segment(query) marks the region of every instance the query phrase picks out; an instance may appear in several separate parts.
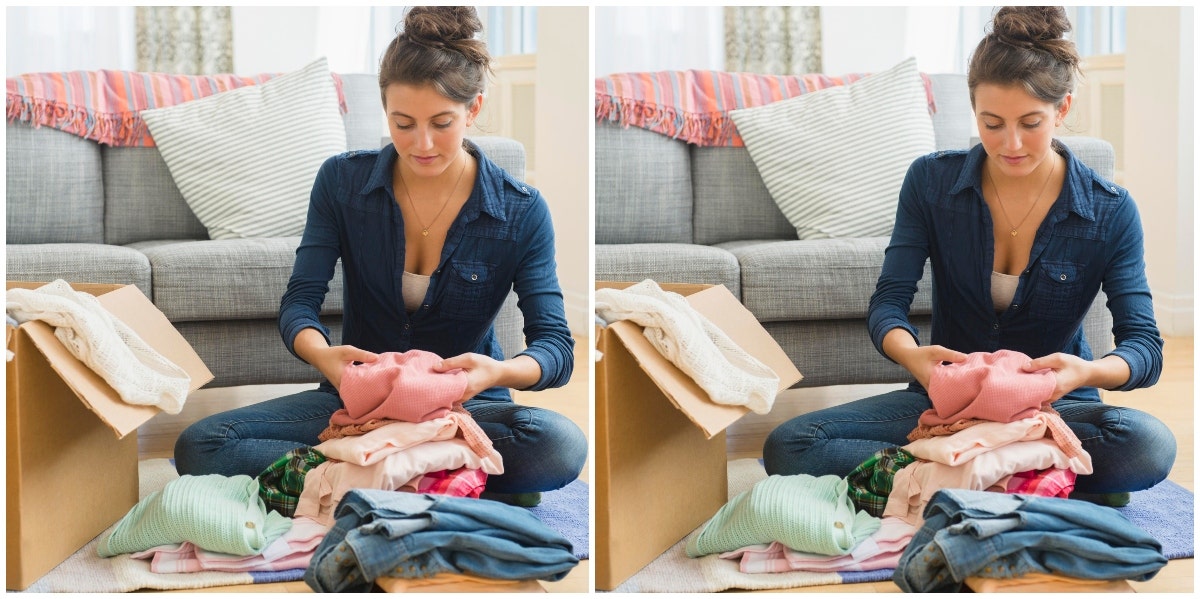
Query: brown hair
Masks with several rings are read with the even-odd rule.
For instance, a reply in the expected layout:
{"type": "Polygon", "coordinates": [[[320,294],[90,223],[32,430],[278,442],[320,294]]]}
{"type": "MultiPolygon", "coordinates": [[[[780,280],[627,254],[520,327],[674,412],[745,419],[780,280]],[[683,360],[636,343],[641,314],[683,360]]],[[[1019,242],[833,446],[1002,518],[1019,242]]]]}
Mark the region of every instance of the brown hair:
{"type": "Polygon", "coordinates": [[[408,9],[402,30],[390,43],[381,60],[379,74],[381,96],[386,104],[385,89],[392,83],[415,85],[432,85],[442,96],[469,105],[485,88],[487,74],[490,70],[490,58],[484,41],[475,39],[475,35],[484,28],[474,7],[425,6],[408,9]]]}
{"type": "Polygon", "coordinates": [[[1066,96],[1073,91],[1079,70],[1080,57],[1073,42],[1063,36],[1072,29],[1063,7],[1018,6],[1000,8],[992,18],[992,31],[984,36],[971,56],[968,73],[968,86],[973,107],[976,86],[982,83],[1005,85],[1021,85],[1031,96],[1059,107],[1066,96]]]}

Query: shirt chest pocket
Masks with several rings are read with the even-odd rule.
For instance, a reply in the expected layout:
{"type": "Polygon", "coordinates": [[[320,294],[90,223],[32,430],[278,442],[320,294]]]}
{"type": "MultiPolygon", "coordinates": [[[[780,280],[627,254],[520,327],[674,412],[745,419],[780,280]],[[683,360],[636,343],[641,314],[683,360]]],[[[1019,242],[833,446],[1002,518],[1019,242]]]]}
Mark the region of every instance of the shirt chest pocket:
{"type": "Polygon", "coordinates": [[[446,316],[470,320],[481,320],[489,316],[493,312],[490,299],[493,295],[496,282],[495,265],[479,261],[451,260],[446,279],[441,311],[446,316]]]}
{"type": "Polygon", "coordinates": [[[1042,261],[1035,271],[1035,294],[1030,305],[1031,314],[1035,317],[1058,321],[1078,319],[1082,317],[1084,308],[1091,302],[1085,302],[1083,277],[1084,269],[1082,265],[1076,263],[1060,261],[1042,261]]]}

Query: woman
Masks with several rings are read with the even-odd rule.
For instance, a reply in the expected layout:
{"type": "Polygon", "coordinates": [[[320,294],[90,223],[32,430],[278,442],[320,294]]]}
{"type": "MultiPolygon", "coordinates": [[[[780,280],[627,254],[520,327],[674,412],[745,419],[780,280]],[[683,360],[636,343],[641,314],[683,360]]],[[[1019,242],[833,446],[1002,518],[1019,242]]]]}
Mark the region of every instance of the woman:
{"type": "Polygon", "coordinates": [[[516,405],[508,388],[536,390],[565,385],[573,370],[573,345],[555,272],[554,237],[549,210],[539,193],[500,169],[464,136],[481,109],[489,59],[484,43],[473,38],[482,27],[473,7],[416,7],[407,12],[404,29],[390,44],[381,62],[379,84],[393,144],[376,151],[346,153],[327,160],[315,179],[307,223],[280,311],[279,326],[285,345],[297,356],[317,368],[327,380],[316,389],[207,417],[185,430],[175,446],[176,463],[180,474],[220,473],[256,475],[291,449],[318,444],[318,434],[330,424],[330,416],[343,405],[338,394],[343,371],[352,362],[374,362],[380,352],[430,351],[444,358],[439,370],[461,369],[468,375],[463,405],[492,440],[504,463],[504,474],[488,477],[487,488],[493,498],[535,502],[537,492],[560,488],[578,477],[587,454],[586,436],[570,420],[552,411],[516,405]],[[519,296],[528,349],[505,361],[491,325],[511,287],[519,296]],[[317,318],[338,258],[342,261],[345,289],[342,345],[335,345],[317,318]]]}
{"type": "Polygon", "coordinates": [[[961,363],[971,352],[1019,351],[1033,358],[1023,370],[1052,369],[1055,379],[1053,405],[1092,457],[1095,473],[1076,479],[1080,498],[1119,503],[1128,500],[1127,492],[1150,487],[1167,477],[1175,457],[1175,439],[1164,424],[1144,412],[1102,404],[1097,388],[1126,390],[1154,385],[1162,368],[1162,341],[1155,323],[1143,258],[1143,236],[1136,207],[1126,191],[1102,179],[1052,136],[1069,111],[1079,58],[1072,43],[1062,37],[1071,28],[1063,9],[1056,7],[1005,7],[995,14],[992,31],[979,43],[969,64],[968,85],[982,143],[970,150],[931,154],[913,162],[902,186],[895,226],[868,314],[869,331],[879,352],[907,369],[916,380],[908,388],[799,416],[773,430],[763,449],[768,473],[848,474],[878,450],[906,444],[922,412],[933,407],[925,390],[934,369],[942,362],[961,363]],[[1081,323],[1100,287],[1107,293],[1116,345],[1113,352],[1095,359],[1082,334],[1081,323]],[[927,258],[931,261],[935,291],[930,346],[920,346],[907,314],[927,258]]]}

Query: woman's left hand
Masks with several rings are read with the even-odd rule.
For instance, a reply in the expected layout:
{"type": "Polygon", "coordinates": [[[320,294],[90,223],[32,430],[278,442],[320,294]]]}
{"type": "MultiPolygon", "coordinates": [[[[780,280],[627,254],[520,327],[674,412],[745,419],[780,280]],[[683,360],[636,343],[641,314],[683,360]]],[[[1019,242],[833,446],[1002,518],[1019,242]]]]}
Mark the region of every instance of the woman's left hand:
{"type": "Polygon", "coordinates": [[[1048,368],[1054,371],[1056,382],[1051,401],[1056,400],[1087,383],[1090,373],[1092,363],[1077,356],[1060,352],[1034,359],[1027,363],[1023,369],[1026,373],[1048,368]]]}
{"type": "Polygon", "coordinates": [[[456,369],[462,369],[467,375],[467,386],[461,399],[464,401],[473,397],[483,391],[499,384],[504,374],[504,364],[486,355],[474,353],[465,353],[445,359],[434,369],[439,372],[444,372],[456,369]]]}

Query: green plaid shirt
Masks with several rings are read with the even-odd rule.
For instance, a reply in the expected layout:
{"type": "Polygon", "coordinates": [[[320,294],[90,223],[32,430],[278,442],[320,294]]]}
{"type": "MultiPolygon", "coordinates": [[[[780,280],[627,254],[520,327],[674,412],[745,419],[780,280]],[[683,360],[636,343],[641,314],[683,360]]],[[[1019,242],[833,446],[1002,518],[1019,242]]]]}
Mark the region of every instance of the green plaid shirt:
{"type": "Polygon", "coordinates": [[[320,464],[326,461],[326,457],[314,448],[305,446],[289,451],[258,475],[259,494],[268,509],[272,509],[287,517],[293,517],[299,497],[303,490],[306,473],[320,464]]]}
{"type": "Polygon", "coordinates": [[[895,473],[918,459],[898,446],[879,451],[855,468],[846,478],[848,485],[848,495],[858,508],[876,517],[882,517],[892,486],[895,473]]]}

